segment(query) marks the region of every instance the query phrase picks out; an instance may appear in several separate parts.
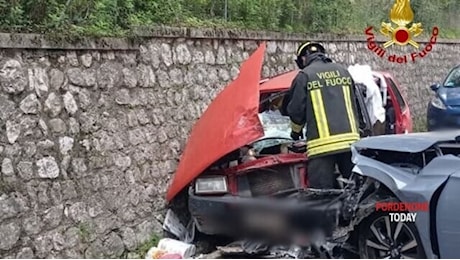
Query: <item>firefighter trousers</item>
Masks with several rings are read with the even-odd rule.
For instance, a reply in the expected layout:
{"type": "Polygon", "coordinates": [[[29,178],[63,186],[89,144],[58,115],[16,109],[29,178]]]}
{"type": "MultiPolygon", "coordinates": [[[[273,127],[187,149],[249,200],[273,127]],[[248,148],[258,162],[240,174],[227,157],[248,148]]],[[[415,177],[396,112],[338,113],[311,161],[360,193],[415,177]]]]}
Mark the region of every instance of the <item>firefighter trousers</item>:
{"type": "Polygon", "coordinates": [[[337,153],[308,159],[308,184],[309,188],[324,189],[328,189],[337,188],[337,183],[336,178],[339,177],[335,174],[336,170],[336,166],[344,178],[349,178],[352,172],[354,165],[351,160],[351,151],[346,152],[337,153]]]}

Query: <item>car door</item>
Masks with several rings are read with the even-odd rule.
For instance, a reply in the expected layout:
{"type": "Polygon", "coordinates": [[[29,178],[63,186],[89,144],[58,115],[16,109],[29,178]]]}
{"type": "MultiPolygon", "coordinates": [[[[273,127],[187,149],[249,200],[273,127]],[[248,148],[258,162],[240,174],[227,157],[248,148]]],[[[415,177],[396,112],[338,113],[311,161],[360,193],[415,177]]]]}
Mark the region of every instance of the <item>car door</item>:
{"type": "Polygon", "coordinates": [[[394,108],[395,114],[396,123],[395,130],[396,134],[399,134],[412,132],[412,121],[411,117],[410,110],[406,102],[398,88],[396,82],[391,77],[385,76],[387,82],[388,88],[388,93],[391,99],[394,108]]]}

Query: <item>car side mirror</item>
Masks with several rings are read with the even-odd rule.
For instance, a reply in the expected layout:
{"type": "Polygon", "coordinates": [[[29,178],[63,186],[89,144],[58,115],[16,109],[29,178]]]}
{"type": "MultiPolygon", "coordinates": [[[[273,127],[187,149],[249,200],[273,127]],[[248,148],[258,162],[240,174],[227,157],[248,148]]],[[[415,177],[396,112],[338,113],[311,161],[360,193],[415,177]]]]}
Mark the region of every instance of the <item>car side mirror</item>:
{"type": "Polygon", "coordinates": [[[430,86],[431,90],[436,91],[440,88],[440,84],[434,84],[430,86]]]}

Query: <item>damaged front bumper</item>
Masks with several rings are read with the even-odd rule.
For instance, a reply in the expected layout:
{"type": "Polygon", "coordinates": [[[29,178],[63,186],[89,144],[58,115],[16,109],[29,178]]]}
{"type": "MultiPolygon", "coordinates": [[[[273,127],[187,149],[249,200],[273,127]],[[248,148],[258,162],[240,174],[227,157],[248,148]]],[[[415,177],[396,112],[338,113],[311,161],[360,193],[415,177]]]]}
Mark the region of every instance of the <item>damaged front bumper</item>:
{"type": "Polygon", "coordinates": [[[317,231],[320,231],[329,237],[338,225],[340,211],[342,207],[342,201],[335,199],[337,195],[325,194],[314,196],[304,196],[305,191],[298,191],[289,197],[283,198],[271,198],[267,197],[261,198],[247,198],[229,195],[217,196],[199,196],[194,194],[192,189],[190,189],[188,207],[197,228],[200,232],[210,235],[227,235],[235,238],[242,237],[248,238],[249,237],[278,240],[294,239],[299,236],[304,237],[317,231]]]}

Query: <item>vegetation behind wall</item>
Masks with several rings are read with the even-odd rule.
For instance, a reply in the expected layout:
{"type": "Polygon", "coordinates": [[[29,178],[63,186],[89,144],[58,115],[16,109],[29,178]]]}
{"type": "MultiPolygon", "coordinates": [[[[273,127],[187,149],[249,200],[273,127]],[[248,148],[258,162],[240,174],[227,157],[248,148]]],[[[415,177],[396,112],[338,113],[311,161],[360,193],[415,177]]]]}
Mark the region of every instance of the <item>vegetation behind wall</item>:
{"type": "MultiPolygon", "coordinates": [[[[227,27],[275,31],[298,32],[331,33],[362,33],[365,28],[370,25],[378,27],[382,21],[388,21],[389,12],[394,2],[390,0],[337,0],[333,1],[319,0],[0,0],[0,29],[4,32],[25,32],[67,34],[102,36],[120,36],[127,35],[132,31],[133,27],[159,25],[181,25],[195,27],[227,27]]],[[[415,22],[422,22],[426,33],[430,33],[430,27],[437,25],[441,30],[441,37],[450,38],[460,37],[460,26],[456,21],[460,7],[460,0],[440,0],[436,1],[412,0],[411,5],[415,14],[415,22]]]]}

